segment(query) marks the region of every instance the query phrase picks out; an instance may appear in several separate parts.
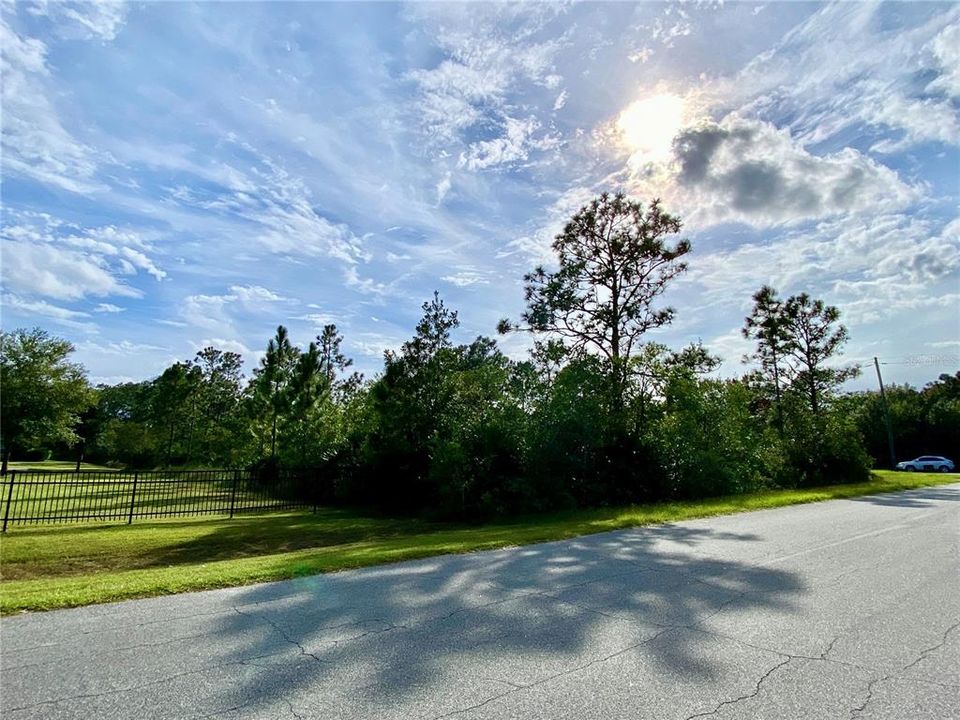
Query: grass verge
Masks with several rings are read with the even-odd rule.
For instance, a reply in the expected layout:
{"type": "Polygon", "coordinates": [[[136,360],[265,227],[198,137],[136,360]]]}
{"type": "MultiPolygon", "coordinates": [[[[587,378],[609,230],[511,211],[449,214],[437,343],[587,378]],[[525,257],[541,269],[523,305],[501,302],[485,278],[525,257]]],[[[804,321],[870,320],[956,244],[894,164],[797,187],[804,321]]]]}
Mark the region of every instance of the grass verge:
{"type": "MultiPolygon", "coordinates": [[[[64,461],[46,460],[44,461],[9,461],[9,470],[26,471],[35,471],[39,470],[48,471],[73,472],[76,468],[76,461],[64,461]]],[[[116,469],[105,466],[83,462],[80,470],[112,471],[116,469]]]]}
{"type": "Polygon", "coordinates": [[[958,475],[876,472],[870,482],[794,490],[774,490],[705,500],[585,510],[519,518],[483,525],[455,525],[370,517],[343,510],[326,510],[316,515],[301,513],[274,514],[225,520],[196,519],[159,521],[128,526],[79,525],[55,527],[13,528],[0,542],[0,613],[53,609],[282,579],[438,555],[537,543],[630,527],[925,487],[957,482],[958,475]]]}

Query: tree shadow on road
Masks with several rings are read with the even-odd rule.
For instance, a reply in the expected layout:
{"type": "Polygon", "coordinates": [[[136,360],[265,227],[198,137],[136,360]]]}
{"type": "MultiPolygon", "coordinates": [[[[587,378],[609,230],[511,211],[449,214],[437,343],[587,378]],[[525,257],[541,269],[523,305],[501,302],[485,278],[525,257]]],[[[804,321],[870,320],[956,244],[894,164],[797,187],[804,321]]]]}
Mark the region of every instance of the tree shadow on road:
{"type": "Polygon", "coordinates": [[[582,666],[602,662],[642,646],[670,671],[694,678],[711,678],[716,668],[679,639],[656,642],[664,634],[697,628],[716,612],[769,608],[787,612],[805,589],[797,576],[787,570],[753,566],[724,557],[725,543],[751,542],[759,538],[698,528],[666,525],[505,550],[444,557],[252,587],[234,596],[235,613],[218,620],[215,636],[230,638],[231,655],[222,660],[247,666],[242,678],[215,703],[226,708],[255,704],[296,703],[311,696],[312,716],[380,716],[404,708],[399,717],[422,711],[435,716],[474,704],[474,699],[539,683],[582,666]],[[709,556],[697,550],[709,541],[709,556]],[[251,623],[259,623],[261,632],[251,632],[251,623]]]}
{"type": "Polygon", "coordinates": [[[939,486],[937,487],[922,488],[901,492],[852,498],[851,501],[888,507],[905,508],[928,508],[945,501],[960,502],[960,487],[951,487],[939,486]]]}

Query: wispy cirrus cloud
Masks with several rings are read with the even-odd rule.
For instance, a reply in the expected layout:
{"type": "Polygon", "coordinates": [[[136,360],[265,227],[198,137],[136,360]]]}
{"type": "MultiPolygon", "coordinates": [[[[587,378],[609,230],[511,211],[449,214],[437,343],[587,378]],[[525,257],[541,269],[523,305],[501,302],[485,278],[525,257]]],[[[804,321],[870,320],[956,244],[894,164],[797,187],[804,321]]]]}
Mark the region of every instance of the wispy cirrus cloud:
{"type": "Polygon", "coordinates": [[[76,193],[89,193],[101,186],[96,177],[99,153],[66,128],[50,95],[50,70],[47,63],[48,46],[38,38],[21,35],[8,22],[8,14],[5,7],[0,16],[0,70],[3,76],[2,90],[3,124],[2,142],[4,168],[10,173],[76,193]]]}
{"type": "Polygon", "coordinates": [[[50,22],[55,32],[62,37],[69,39],[93,39],[108,41],[115,39],[125,23],[128,5],[121,0],[98,0],[94,2],[67,0],[29,0],[22,3],[25,13],[35,17],[41,17],[50,22]]]}
{"type": "Polygon", "coordinates": [[[6,314],[11,311],[28,314],[67,328],[72,328],[86,332],[96,332],[96,325],[83,319],[89,317],[88,313],[77,311],[50,303],[44,300],[32,300],[24,298],[14,293],[5,293],[2,297],[2,305],[6,314]]]}
{"type": "Polygon", "coordinates": [[[953,103],[956,52],[951,43],[960,15],[958,8],[926,8],[916,25],[897,13],[895,4],[861,3],[837,3],[826,6],[791,31],[773,48],[748,64],[737,76],[720,82],[716,89],[720,101],[741,103],[760,118],[775,120],[788,116],[790,132],[805,144],[821,143],[846,130],[857,129],[874,135],[876,149],[889,153],[924,141],[955,144],[960,132],[960,121],[953,103]]]}
{"type": "MultiPolygon", "coordinates": [[[[159,372],[168,359],[192,355],[197,337],[235,347],[252,361],[278,323],[288,323],[297,342],[313,338],[320,323],[335,322],[347,333],[346,344],[369,375],[378,368],[384,347],[397,347],[413,331],[421,302],[438,287],[451,306],[461,308],[464,338],[492,332],[498,318],[519,313],[522,303],[522,277],[536,263],[553,261],[550,243],[573,212],[601,191],[624,189],[645,200],[659,195],[684,221],[695,248],[689,280],[675,286],[678,323],[657,338],[687,343],[693,337],[737,353],[731,335],[757,282],[776,282],[785,293],[804,289],[823,294],[852,323],[853,345],[875,352],[921,341],[904,329],[904,340],[880,338],[878,327],[912,318],[924,342],[946,342],[957,314],[944,299],[955,293],[958,9],[932,4],[779,4],[774,12],[758,3],[325,5],[323,13],[307,12],[304,5],[8,3],[2,7],[5,323],[54,325],[70,337],[98,330],[105,342],[167,348],[136,355],[138,373],[159,372]],[[636,123],[625,139],[622,117],[636,123]]],[[[77,351],[100,378],[130,376],[129,356],[77,351]]],[[[511,353],[523,354],[519,339],[505,340],[511,353]]]]}
{"type": "Polygon", "coordinates": [[[252,285],[236,285],[230,287],[227,292],[219,294],[196,294],[185,297],[180,304],[180,315],[189,326],[212,329],[222,332],[235,332],[234,324],[237,315],[244,316],[252,313],[263,314],[271,313],[277,305],[295,305],[298,301],[283,296],[262,286],[252,285]]]}
{"type": "MultiPolygon", "coordinates": [[[[433,66],[409,71],[409,77],[418,87],[417,113],[427,138],[441,154],[457,150],[460,166],[474,171],[524,161],[531,151],[551,149],[557,141],[536,117],[520,115],[509,99],[528,85],[555,91],[563,81],[554,64],[554,57],[567,40],[565,36],[537,39],[537,35],[562,8],[499,6],[468,8],[452,6],[418,6],[409,11],[416,20],[433,31],[436,45],[445,57],[433,66]]],[[[564,102],[558,99],[552,103],[561,109],[564,102]]]]}

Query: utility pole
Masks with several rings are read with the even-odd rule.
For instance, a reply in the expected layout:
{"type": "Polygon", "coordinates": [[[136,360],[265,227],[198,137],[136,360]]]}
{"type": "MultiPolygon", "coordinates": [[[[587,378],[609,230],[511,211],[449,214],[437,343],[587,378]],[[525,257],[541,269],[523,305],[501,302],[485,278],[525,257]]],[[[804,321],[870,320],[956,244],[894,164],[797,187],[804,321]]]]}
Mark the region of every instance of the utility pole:
{"type": "Polygon", "coordinates": [[[891,469],[896,468],[896,457],[888,404],[886,399],[885,390],[880,369],[878,358],[874,356],[874,362],[884,409],[885,422],[887,433],[890,457],[891,469]]]}

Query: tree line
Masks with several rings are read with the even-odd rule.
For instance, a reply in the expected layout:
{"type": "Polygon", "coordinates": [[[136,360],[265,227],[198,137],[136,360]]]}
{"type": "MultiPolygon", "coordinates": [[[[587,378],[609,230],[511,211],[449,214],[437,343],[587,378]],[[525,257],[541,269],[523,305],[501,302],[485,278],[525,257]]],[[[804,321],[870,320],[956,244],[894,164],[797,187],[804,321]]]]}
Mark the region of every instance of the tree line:
{"type": "MultiPolygon", "coordinates": [[[[452,340],[460,318],[437,293],[425,303],[412,337],[397,350],[385,352],[383,370],[369,381],[354,371],[342,348],[343,336],[332,323],[304,348],[295,346],[281,325],[251,376],[245,379],[240,355],[209,347],[148,381],[90,388],[82,368],[69,360],[71,345],[40,330],[18,330],[0,335],[3,458],[49,452],[134,467],[307,467],[320,470],[337,501],[397,512],[479,517],[506,513],[746,492],[765,487],[790,487],[862,480],[887,455],[883,409],[874,393],[841,394],[841,385],[859,371],[838,361],[848,335],[837,309],[803,293],[782,299],[770,286],[758,290],[741,332],[754,344],[750,372],[725,381],[712,376],[721,360],[699,343],[673,349],[649,339],[649,332],[672,323],[677,310],[660,302],[665,289],[685,271],[690,242],[679,238],[682,224],[655,201],[645,206],[620,194],[603,194],[577,212],[554,241],[555,267],[538,267],[524,277],[525,310],[518,319],[499,322],[498,333],[530,333],[534,343],[526,360],[508,359],[493,338],[481,336],[466,344],[452,340]]],[[[887,390],[900,450],[944,453],[960,447],[960,372],[917,390],[904,386],[887,390]]]]}

